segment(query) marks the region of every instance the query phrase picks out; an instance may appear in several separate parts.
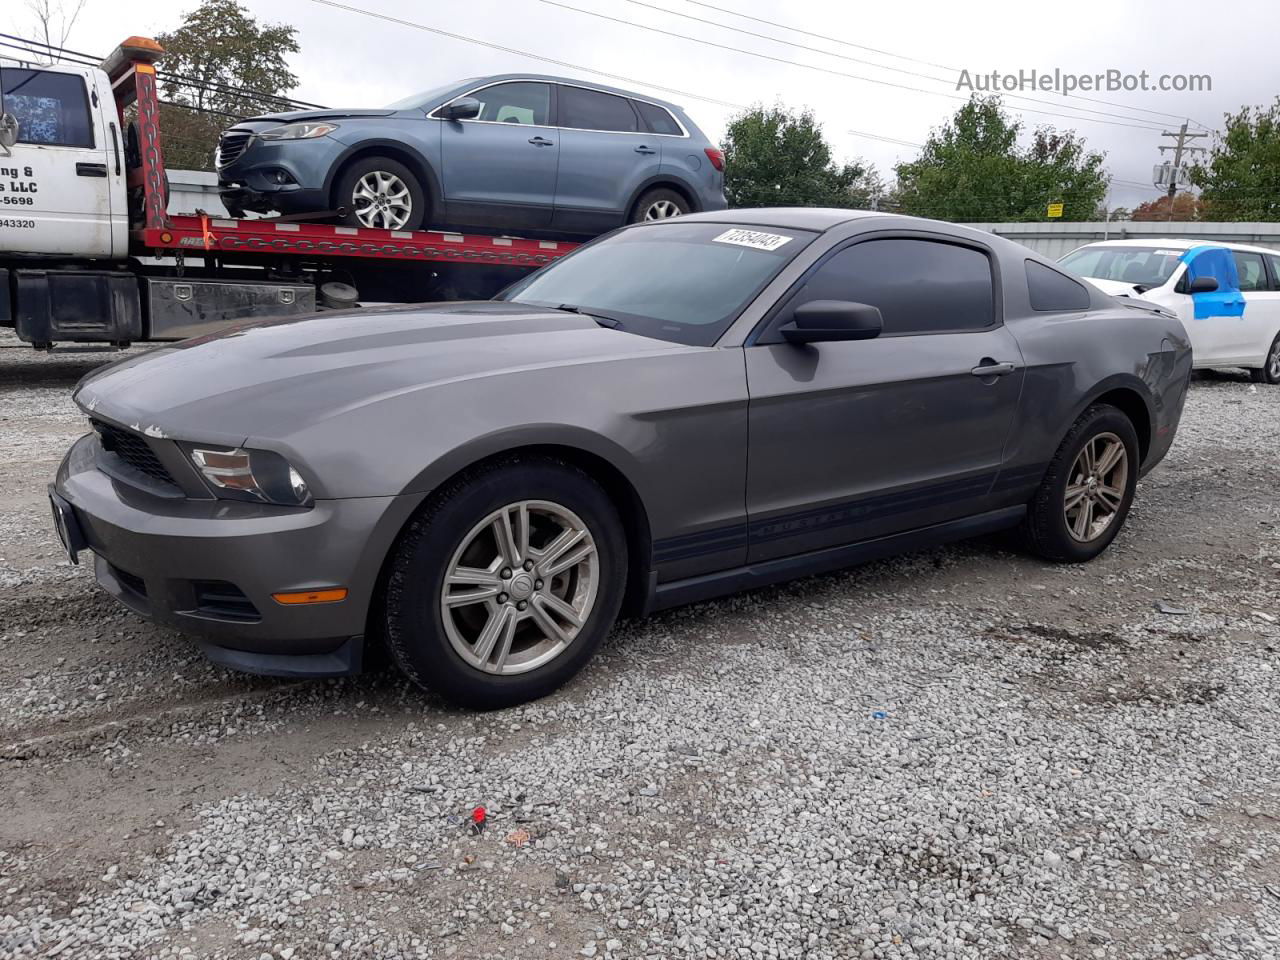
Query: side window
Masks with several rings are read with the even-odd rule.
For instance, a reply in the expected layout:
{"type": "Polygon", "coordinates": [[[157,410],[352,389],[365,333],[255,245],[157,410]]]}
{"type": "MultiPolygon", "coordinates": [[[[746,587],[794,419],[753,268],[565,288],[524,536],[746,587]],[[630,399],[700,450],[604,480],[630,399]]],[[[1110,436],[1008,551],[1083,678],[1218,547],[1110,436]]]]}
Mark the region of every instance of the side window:
{"type": "Polygon", "coordinates": [[[631,101],[640,114],[648,130],[656,134],[681,136],[682,132],[681,128],[669,111],[662,107],[640,101],[631,101]]]}
{"type": "Polygon", "coordinates": [[[1059,312],[1088,310],[1091,304],[1091,298],[1086,288],[1075,280],[1056,270],[1033,260],[1026,260],[1025,265],[1031,309],[1036,311],[1059,312]]]}
{"type": "Polygon", "coordinates": [[[945,242],[902,238],[865,241],[840,251],[823,263],[791,300],[785,313],[810,300],[844,300],[870,304],[880,308],[884,323],[883,335],[890,335],[981,329],[994,323],[993,277],[988,256],[975,249],[945,242]]]}
{"type": "Polygon", "coordinates": [[[14,114],[19,124],[18,142],[50,146],[93,147],[95,143],[87,94],[83,78],[73,74],[18,68],[0,68],[0,87],[3,91],[3,112],[14,114]]]}
{"type": "Polygon", "coordinates": [[[1239,289],[1244,292],[1266,290],[1268,283],[1261,254],[1245,252],[1233,251],[1233,255],[1239,278],[1239,289]]]}
{"type": "Polygon", "coordinates": [[[1280,255],[1268,255],[1268,260],[1272,276],[1272,281],[1271,290],[1280,290],[1280,255]]]}
{"type": "Polygon", "coordinates": [[[476,119],[481,121],[544,126],[549,124],[551,88],[549,84],[533,82],[514,82],[500,84],[478,91],[474,95],[482,104],[482,109],[476,119]]]}
{"type": "Polygon", "coordinates": [[[559,126],[598,131],[639,132],[637,116],[626,98],[583,88],[561,85],[559,89],[559,126]]]}

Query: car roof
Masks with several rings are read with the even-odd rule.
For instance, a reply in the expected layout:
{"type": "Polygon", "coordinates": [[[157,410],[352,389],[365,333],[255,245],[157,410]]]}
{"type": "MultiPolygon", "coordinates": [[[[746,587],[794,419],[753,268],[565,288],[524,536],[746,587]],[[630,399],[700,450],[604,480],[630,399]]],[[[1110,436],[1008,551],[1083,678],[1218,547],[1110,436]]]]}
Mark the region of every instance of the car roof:
{"type": "Polygon", "coordinates": [[[1155,246],[1183,250],[1206,246],[1223,248],[1235,251],[1280,255],[1280,249],[1215,240],[1204,238],[1196,239],[1180,238],[1152,237],[1150,238],[1141,238],[1094,241],[1075,249],[1085,249],[1098,246],[1107,246],[1150,247],[1155,246]]]}
{"type": "Polygon", "coordinates": [[[876,217],[898,217],[898,215],[874,211],[833,208],[805,207],[771,207],[767,208],[745,208],[689,214],[680,218],[682,222],[696,222],[737,223],[793,229],[803,229],[821,232],[854,220],[876,217]]]}

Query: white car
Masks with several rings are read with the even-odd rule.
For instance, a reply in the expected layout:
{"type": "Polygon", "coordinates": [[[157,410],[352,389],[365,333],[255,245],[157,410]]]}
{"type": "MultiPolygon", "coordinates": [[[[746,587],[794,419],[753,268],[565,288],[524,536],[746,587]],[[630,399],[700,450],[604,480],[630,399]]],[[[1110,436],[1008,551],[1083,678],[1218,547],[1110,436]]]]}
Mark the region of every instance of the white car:
{"type": "Polygon", "coordinates": [[[1100,241],[1080,247],[1060,259],[1060,263],[1111,295],[1141,298],[1177,312],[1191,339],[1194,368],[1245,367],[1255,382],[1280,383],[1280,250],[1230,243],[1211,243],[1181,239],[1100,241]]]}

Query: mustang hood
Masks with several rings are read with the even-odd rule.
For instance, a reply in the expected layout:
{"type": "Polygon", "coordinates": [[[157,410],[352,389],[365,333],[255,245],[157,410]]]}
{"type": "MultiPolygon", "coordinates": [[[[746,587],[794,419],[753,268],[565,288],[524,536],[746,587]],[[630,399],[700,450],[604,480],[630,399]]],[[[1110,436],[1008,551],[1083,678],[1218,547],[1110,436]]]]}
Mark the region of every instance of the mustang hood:
{"type": "Polygon", "coordinates": [[[247,325],[165,347],[103,367],[82,380],[73,396],[83,410],[153,436],[237,445],[256,437],[282,441],[309,427],[350,410],[408,394],[419,393],[425,418],[447,408],[447,400],[436,392],[453,383],[549,367],[562,367],[694,349],[599,326],[591,317],[507,303],[479,302],[349,311],[247,325]]]}

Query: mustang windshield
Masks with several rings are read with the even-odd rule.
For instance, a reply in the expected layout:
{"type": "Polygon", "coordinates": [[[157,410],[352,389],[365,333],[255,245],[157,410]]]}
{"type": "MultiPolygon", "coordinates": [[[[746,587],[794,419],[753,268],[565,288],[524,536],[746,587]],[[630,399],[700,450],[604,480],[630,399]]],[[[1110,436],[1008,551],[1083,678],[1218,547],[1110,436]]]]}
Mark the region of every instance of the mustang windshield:
{"type": "Polygon", "coordinates": [[[741,227],[723,223],[667,223],[624,230],[588,245],[508,288],[497,299],[599,315],[627,332],[693,345],[712,345],[759,292],[815,235],[808,231],[759,226],[741,227]]]}
{"type": "Polygon", "coordinates": [[[1185,251],[1166,247],[1121,245],[1093,245],[1071,252],[1058,262],[1082,276],[1097,279],[1119,281],[1151,289],[1167,282],[1177,268],[1185,251]]]}

